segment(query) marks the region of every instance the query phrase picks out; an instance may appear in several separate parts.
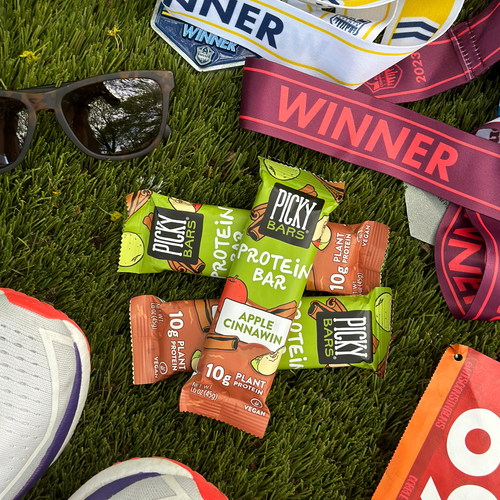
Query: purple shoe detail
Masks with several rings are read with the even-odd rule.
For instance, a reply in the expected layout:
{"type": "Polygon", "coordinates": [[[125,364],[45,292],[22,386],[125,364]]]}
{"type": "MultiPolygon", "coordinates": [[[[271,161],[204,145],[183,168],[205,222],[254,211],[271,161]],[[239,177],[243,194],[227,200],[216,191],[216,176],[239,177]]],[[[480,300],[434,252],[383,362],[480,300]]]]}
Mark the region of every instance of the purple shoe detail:
{"type": "Polygon", "coordinates": [[[52,443],[47,450],[45,455],[31,477],[14,498],[14,500],[19,500],[29,491],[45,472],[51,464],[59,452],[67,437],[74,420],[78,406],[82,381],[82,365],[77,345],[74,343],[76,362],[76,370],[74,382],[68,405],[52,443]]]}
{"type": "Polygon", "coordinates": [[[117,493],[128,487],[136,482],[149,478],[158,476],[162,475],[159,473],[151,472],[149,473],[139,473],[126,477],[116,480],[102,487],[84,499],[87,500],[107,500],[117,493]]]}

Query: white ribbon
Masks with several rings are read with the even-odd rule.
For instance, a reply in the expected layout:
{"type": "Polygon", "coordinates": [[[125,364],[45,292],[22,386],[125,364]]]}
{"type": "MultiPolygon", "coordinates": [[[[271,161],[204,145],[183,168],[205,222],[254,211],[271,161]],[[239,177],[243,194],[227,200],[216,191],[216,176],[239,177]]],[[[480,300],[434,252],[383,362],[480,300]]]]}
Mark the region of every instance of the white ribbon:
{"type": "Polygon", "coordinates": [[[304,2],[300,9],[294,4],[276,0],[163,0],[163,4],[172,16],[241,45],[264,58],[329,81],[351,88],[355,88],[443,34],[453,24],[465,0],[396,0],[392,1],[346,0],[342,2],[322,0],[304,2]],[[320,10],[323,5],[336,6],[336,12],[330,13],[320,10]],[[382,43],[374,43],[374,39],[385,28],[382,43]],[[356,18],[350,17],[355,7],[356,18]],[[337,8],[340,3],[345,8],[337,8]]]}
{"type": "Polygon", "coordinates": [[[364,9],[387,4],[393,2],[394,0],[334,0],[300,0],[309,3],[313,3],[325,5],[327,7],[335,7],[333,8],[342,7],[348,9],[364,9]]]}
{"type": "Polygon", "coordinates": [[[348,9],[342,8],[330,9],[335,12],[330,12],[323,9],[322,6],[312,5],[306,0],[283,0],[288,4],[321,19],[331,25],[343,29],[357,37],[371,42],[375,40],[380,33],[389,25],[394,18],[397,6],[395,1],[387,2],[383,5],[367,8],[361,12],[357,9],[348,9]]]}

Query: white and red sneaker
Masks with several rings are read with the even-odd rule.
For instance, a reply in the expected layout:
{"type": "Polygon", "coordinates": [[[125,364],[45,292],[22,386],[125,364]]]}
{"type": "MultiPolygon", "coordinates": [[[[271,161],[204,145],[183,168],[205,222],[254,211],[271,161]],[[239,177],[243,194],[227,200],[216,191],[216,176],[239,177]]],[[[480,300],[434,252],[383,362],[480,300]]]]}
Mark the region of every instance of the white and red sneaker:
{"type": "Polygon", "coordinates": [[[90,358],[89,347],[85,336],[78,326],[63,313],[36,299],[9,289],[0,289],[0,500],[17,500],[27,493],[63,450],[73,433],[81,415],[88,391],[90,374],[90,358]]]}
{"type": "Polygon", "coordinates": [[[93,477],[71,496],[69,500],[229,500],[214,485],[208,482],[199,474],[182,464],[165,458],[155,457],[151,458],[138,458],[115,464],[93,477]]]}

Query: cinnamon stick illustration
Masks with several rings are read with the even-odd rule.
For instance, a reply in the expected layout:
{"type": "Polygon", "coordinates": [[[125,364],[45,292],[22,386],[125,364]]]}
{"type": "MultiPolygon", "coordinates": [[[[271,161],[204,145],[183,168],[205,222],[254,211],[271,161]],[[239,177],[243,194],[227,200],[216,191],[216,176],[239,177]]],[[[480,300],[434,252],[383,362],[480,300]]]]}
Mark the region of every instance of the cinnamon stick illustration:
{"type": "Polygon", "coordinates": [[[247,229],[247,233],[254,241],[258,241],[265,236],[260,232],[260,227],[266,210],[269,203],[264,203],[253,208],[250,213],[250,217],[253,222],[247,229]]]}
{"type": "Polygon", "coordinates": [[[127,219],[136,212],[148,201],[152,194],[152,191],[148,190],[141,190],[134,193],[129,194],[126,198],[127,214],[127,219]]]}
{"type": "Polygon", "coordinates": [[[216,349],[220,350],[233,351],[237,349],[239,341],[239,338],[235,336],[226,336],[214,334],[209,336],[208,335],[204,345],[204,349],[216,349]]]}
{"type": "Polygon", "coordinates": [[[348,310],[345,307],[339,300],[334,297],[330,297],[325,304],[318,301],[312,301],[309,308],[308,313],[309,316],[316,320],[317,314],[324,312],[344,312],[348,310]]]}
{"type": "Polygon", "coordinates": [[[193,301],[194,303],[197,318],[202,332],[207,333],[209,332],[210,327],[212,320],[212,314],[211,310],[210,301],[205,299],[206,300],[197,300],[193,301]]]}
{"type": "Polygon", "coordinates": [[[196,274],[201,274],[204,269],[207,265],[199,258],[197,263],[192,265],[188,264],[181,263],[176,261],[168,261],[169,266],[171,267],[172,271],[184,273],[189,272],[196,274]]]}

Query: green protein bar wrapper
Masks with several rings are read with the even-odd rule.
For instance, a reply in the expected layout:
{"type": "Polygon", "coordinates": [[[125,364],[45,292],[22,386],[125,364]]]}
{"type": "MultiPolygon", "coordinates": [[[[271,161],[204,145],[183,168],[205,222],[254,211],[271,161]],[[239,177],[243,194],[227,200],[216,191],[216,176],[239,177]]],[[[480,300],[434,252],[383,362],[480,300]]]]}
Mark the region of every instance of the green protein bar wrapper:
{"type": "MultiPolygon", "coordinates": [[[[128,195],[127,200],[128,213],[122,240],[119,272],[138,273],[150,273],[171,270],[223,278],[228,277],[230,264],[234,260],[243,231],[250,212],[245,210],[189,203],[144,190],[128,195]],[[178,220],[186,221],[186,225],[180,225],[178,220]],[[187,226],[195,226],[195,230],[187,226]]],[[[357,224],[347,225],[329,221],[322,231],[319,227],[311,242],[319,248],[306,286],[308,290],[340,295],[364,295],[380,284],[382,269],[387,252],[389,229],[386,225],[373,221],[368,221],[357,224]]],[[[339,194],[343,187],[339,184],[339,194]]]]}
{"type": "Polygon", "coordinates": [[[284,350],[287,337],[317,251],[312,241],[318,230],[321,234],[331,212],[338,204],[337,200],[341,195],[337,185],[328,182],[309,172],[261,158],[260,163],[261,184],[228,276],[219,305],[207,335],[238,339],[236,350],[204,348],[196,371],[181,391],[180,410],[202,415],[222,421],[259,437],[263,437],[270,415],[265,401],[275,375],[256,375],[251,363],[257,356],[274,355],[279,359],[284,350]]]}
{"type": "MultiPolygon", "coordinates": [[[[378,287],[367,295],[332,297],[302,297],[280,360],[274,355],[258,356],[250,362],[256,374],[270,374],[277,370],[302,369],[332,368],[342,366],[353,366],[370,370],[384,379],[391,333],[392,293],[390,288],[378,287]]],[[[237,337],[213,335],[206,339],[218,304],[218,300],[191,300],[166,302],[153,295],[144,295],[132,298],[130,305],[130,317],[133,363],[133,379],[135,384],[151,384],[176,374],[196,371],[203,348],[236,350],[239,341],[237,337]]]]}
{"type": "Polygon", "coordinates": [[[216,277],[226,277],[242,236],[242,230],[249,211],[191,203],[157,194],[146,189],[127,196],[127,218],[123,230],[118,271],[132,273],[155,273],[167,270],[206,275],[216,277]]]}
{"type": "Polygon", "coordinates": [[[371,370],[384,379],[389,348],[392,319],[392,292],[390,288],[377,287],[366,295],[327,297],[303,297],[296,315],[287,340],[286,349],[281,359],[279,367],[294,369],[310,367],[325,367],[354,366],[371,370]]]}

